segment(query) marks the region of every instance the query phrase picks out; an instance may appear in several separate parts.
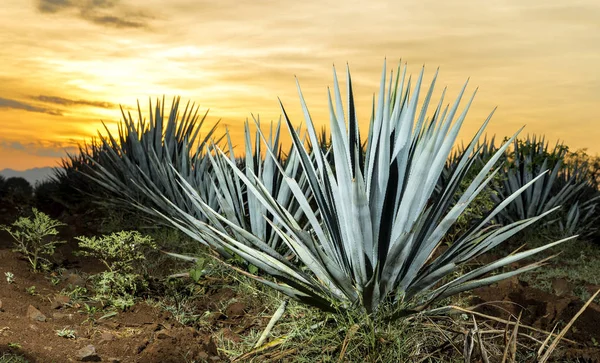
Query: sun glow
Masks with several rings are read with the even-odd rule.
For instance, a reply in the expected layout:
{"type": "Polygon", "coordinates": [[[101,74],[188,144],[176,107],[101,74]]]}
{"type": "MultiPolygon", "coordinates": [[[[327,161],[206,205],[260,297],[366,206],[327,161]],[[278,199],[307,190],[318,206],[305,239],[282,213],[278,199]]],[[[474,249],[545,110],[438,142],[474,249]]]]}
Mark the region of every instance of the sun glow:
{"type": "MultiPolygon", "coordinates": [[[[217,6],[174,0],[165,7],[159,0],[107,2],[106,7],[90,9],[96,2],[65,2],[64,8],[46,0],[24,7],[21,0],[5,0],[0,15],[0,29],[6,40],[0,53],[0,118],[2,122],[0,142],[16,140],[27,143],[28,139],[61,140],[62,135],[74,139],[94,136],[102,121],[112,124],[122,117],[118,105],[135,110],[137,99],[146,113],[148,98],[179,96],[210,109],[209,118],[220,119],[241,142],[243,123],[253,113],[266,122],[279,119],[279,97],[296,125],[304,121],[293,78],[297,75],[317,126],[327,123],[329,115],[325,92],[332,85],[331,64],[336,64],[339,78],[343,80],[346,61],[351,65],[358,109],[369,110],[384,56],[392,67],[400,57],[409,64],[408,72],[417,75],[423,63],[427,66],[425,82],[441,66],[437,96],[446,84],[451,92],[457,92],[467,77],[472,77],[470,88],[481,87],[462,133],[468,136],[496,105],[500,107],[487,131],[501,138],[527,123],[526,133],[545,134],[548,140],[561,139],[573,149],[588,147],[593,154],[599,151],[600,128],[592,125],[600,114],[597,96],[599,91],[600,33],[594,30],[600,22],[600,3],[590,0],[561,6],[538,0],[525,4],[513,0],[487,8],[462,0],[453,3],[432,0],[430,6],[375,0],[368,5],[335,1],[289,3],[270,1],[235,3],[236,12],[230,12],[228,0],[217,6]]],[[[10,151],[4,146],[0,151],[0,167],[24,165],[20,159],[34,157],[25,151],[10,151]]],[[[369,113],[358,114],[361,122],[368,123],[369,113]]]]}

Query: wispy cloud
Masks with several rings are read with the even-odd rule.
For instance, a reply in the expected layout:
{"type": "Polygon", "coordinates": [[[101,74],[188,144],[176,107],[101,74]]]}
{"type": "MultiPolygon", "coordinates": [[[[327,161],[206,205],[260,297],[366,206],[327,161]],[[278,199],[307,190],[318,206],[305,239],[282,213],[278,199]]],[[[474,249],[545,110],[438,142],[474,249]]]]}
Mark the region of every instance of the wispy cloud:
{"type": "Polygon", "coordinates": [[[4,108],[13,109],[23,110],[31,112],[43,113],[52,115],[57,116],[61,116],[63,115],[61,111],[57,109],[46,108],[44,107],[40,107],[27,103],[11,99],[4,98],[0,97],[0,108],[4,108]]]}
{"type": "Polygon", "coordinates": [[[98,101],[79,99],[70,99],[56,96],[40,95],[37,96],[31,96],[31,100],[32,99],[46,103],[55,104],[65,106],[90,106],[100,108],[111,109],[117,107],[114,103],[98,101]]]}
{"type": "MultiPolygon", "coordinates": [[[[118,104],[128,105],[136,111],[139,98],[143,114],[148,113],[147,97],[168,96],[167,107],[173,95],[201,103],[201,112],[210,107],[209,117],[222,118],[222,128],[227,124],[238,145],[243,145],[243,121],[252,113],[260,115],[264,123],[280,117],[279,97],[293,122],[299,124],[304,120],[295,85],[296,74],[317,127],[328,122],[327,86],[331,86],[333,63],[343,84],[346,61],[352,72],[359,121],[366,127],[370,115],[373,92],[377,92],[383,58],[388,59],[388,70],[395,67],[398,59],[408,62],[408,73],[415,77],[425,64],[424,84],[428,85],[438,65],[441,70],[433,100],[436,104],[443,87],[448,85],[447,102],[451,102],[469,76],[468,92],[481,85],[466,122],[463,135],[468,138],[493,107],[500,106],[487,132],[504,136],[527,123],[526,132],[546,135],[548,139],[563,139],[572,148],[588,147],[599,153],[600,128],[592,126],[599,113],[600,71],[600,2],[596,0],[505,0],[482,3],[474,0],[430,0],[416,1],[369,0],[309,0],[297,1],[263,0],[246,1],[232,0],[30,0],[25,7],[22,0],[3,0],[0,15],[0,34],[5,35],[0,56],[0,137],[25,143],[42,138],[68,144],[68,138],[84,139],[96,134],[101,119],[116,131],[116,121],[122,117],[118,104]]],[[[48,158],[31,156],[14,148],[0,150],[0,166],[46,165],[48,158]]]]}
{"type": "Polygon", "coordinates": [[[72,12],[83,19],[98,25],[119,28],[148,28],[148,22],[154,18],[138,9],[132,9],[123,5],[120,0],[37,0],[37,8],[41,13],[52,14],[62,12],[72,12]]]}
{"type": "Polygon", "coordinates": [[[4,149],[17,151],[36,156],[59,158],[64,157],[69,153],[74,153],[78,152],[78,147],[71,145],[64,145],[58,142],[46,141],[25,142],[6,140],[0,140],[0,149],[4,149]]]}
{"type": "Polygon", "coordinates": [[[54,13],[63,10],[67,9],[73,5],[72,0],[39,0],[38,5],[38,10],[45,13],[54,13]]]}

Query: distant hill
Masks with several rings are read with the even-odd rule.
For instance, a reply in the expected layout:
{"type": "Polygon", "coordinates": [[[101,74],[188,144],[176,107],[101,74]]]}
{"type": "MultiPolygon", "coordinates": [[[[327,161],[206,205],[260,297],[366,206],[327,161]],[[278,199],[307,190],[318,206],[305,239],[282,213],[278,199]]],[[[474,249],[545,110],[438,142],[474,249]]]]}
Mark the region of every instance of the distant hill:
{"type": "Polygon", "coordinates": [[[29,169],[23,171],[19,171],[11,169],[6,169],[0,170],[0,175],[6,178],[15,177],[22,177],[28,181],[32,186],[35,186],[36,182],[44,180],[50,178],[53,174],[54,167],[43,167],[39,168],[35,168],[29,169]]]}

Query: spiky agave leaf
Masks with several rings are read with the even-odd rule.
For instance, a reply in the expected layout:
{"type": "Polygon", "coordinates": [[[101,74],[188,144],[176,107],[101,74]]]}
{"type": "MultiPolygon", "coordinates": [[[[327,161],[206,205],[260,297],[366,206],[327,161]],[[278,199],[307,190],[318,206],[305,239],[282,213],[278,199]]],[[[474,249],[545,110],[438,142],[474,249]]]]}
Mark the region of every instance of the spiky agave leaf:
{"type": "MultiPolygon", "coordinates": [[[[221,231],[227,231],[229,222],[233,222],[238,226],[251,233],[261,240],[266,242],[270,247],[285,254],[289,254],[289,250],[278,235],[267,221],[271,216],[267,209],[259,202],[254,194],[248,192],[245,184],[240,181],[230,169],[227,162],[223,158],[228,157],[229,161],[237,165],[231,140],[227,131],[228,149],[228,156],[220,153],[209,153],[208,157],[212,165],[214,172],[213,186],[219,203],[220,213],[227,217],[228,223],[214,222],[213,227],[219,225],[221,231]]],[[[254,121],[257,127],[254,140],[252,142],[249,122],[245,122],[245,156],[243,164],[243,170],[247,176],[256,175],[265,187],[267,192],[280,204],[293,215],[295,220],[299,221],[303,219],[303,213],[298,203],[293,197],[291,190],[283,180],[283,174],[278,171],[276,164],[281,165],[285,174],[296,176],[300,168],[300,162],[297,154],[292,146],[286,154],[283,153],[280,137],[281,122],[271,125],[268,137],[263,140],[264,136],[259,130],[261,126],[259,119],[255,117],[254,121]],[[273,158],[269,156],[264,155],[271,154],[273,158]]],[[[298,181],[304,194],[308,195],[308,184],[306,179],[299,175],[298,181]]]]}
{"type": "Polygon", "coordinates": [[[134,120],[130,113],[125,113],[121,106],[123,118],[119,126],[117,135],[113,135],[105,125],[106,135],[100,134],[102,152],[96,157],[90,158],[95,165],[86,172],[87,176],[113,195],[109,201],[123,207],[134,207],[155,215],[154,208],[167,212],[171,205],[147,197],[147,190],[166,196],[181,208],[191,213],[197,218],[204,219],[204,215],[198,213],[184,196],[174,174],[174,170],[192,185],[209,204],[216,207],[217,203],[210,179],[211,166],[204,154],[205,146],[214,135],[218,123],[214,124],[202,137],[200,133],[205,122],[208,111],[201,117],[198,113],[199,107],[189,101],[181,115],[179,106],[180,98],[176,96],[173,100],[167,119],[164,114],[165,101],[157,101],[153,112],[151,100],[149,104],[149,121],[144,118],[138,101],[138,121],[134,120]]]}
{"type": "MultiPolygon", "coordinates": [[[[264,158],[263,154],[268,153],[274,156],[278,166],[282,164],[286,174],[297,175],[300,168],[299,160],[292,146],[287,154],[283,153],[280,137],[280,122],[271,126],[271,130],[267,139],[261,132],[256,133],[254,141],[252,141],[250,127],[247,121],[245,127],[246,142],[245,157],[239,160],[235,158],[232,142],[227,129],[225,133],[228,151],[227,155],[216,152],[216,144],[208,145],[202,161],[210,173],[203,173],[205,177],[204,182],[210,187],[215,203],[210,203],[197,187],[170,162],[160,160],[152,153],[150,159],[152,163],[155,177],[151,178],[141,170],[132,182],[150,203],[134,203],[137,207],[151,214],[162,216],[166,214],[183,224],[193,222],[190,228],[197,229],[196,219],[207,220],[211,227],[210,232],[231,233],[237,240],[247,241],[250,235],[257,236],[252,239],[256,241],[265,240],[269,250],[274,249],[290,258],[290,251],[264,217],[268,212],[256,198],[253,193],[248,193],[245,186],[230,170],[228,162],[238,165],[249,175],[258,175],[270,194],[288,210],[293,211],[294,219],[301,221],[303,215],[287,184],[283,182],[281,173],[275,169],[275,161],[270,157],[264,158]],[[170,193],[165,193],[155,186],[157,181],[160,186],[169,186],[170,193]],[[189,195],[180,193],[182,184],[189,189],[189,195]],[[178,177],[184,179],[185,183],[178,182],[178,177]]],[[[223,256],[232,257],[228,247],[218,243],[219,239],[211,235],[197,238],[201,243],[211,246],[223,256]]],[[[300,175],[299,182],[307,194],[307,183],[300,175]]],[[[256,125],[260,130],[260,119],[254,119],[256,125]]],[[[106,171],[106,175],[113,175],[106,171]]]]}
{"type": "MultiPolygon", "coordinates": [[[[524,218],[536,216],[559,205],[563,207],[562,212],[552,218],[544,221],[545,225],[556,224],[564,236],[575,235],[590,235],[595,231],[594,224],[597,219],[595,212],[599,197],[589,166],[586,161],[570,160],[571,154],[563,144],[557,143],[553,149],[549,149],[549,143],[542,137],[528,135],[525,139],[515,139],[513,148],[508,150],[502,158],[502,165],[497,179],[490,186],[486,201],[499,202],[546,169],[550,169],[549,173],[539,180],[498,215],[498,222],[504,224],[524,218]]],[[[497,149],[493,139],[485,140],[476,148],[477,152],[472,155],[475,160],[474,172],[493,156],[497,149]]],[[[464,147],[457,149],[450,157],[437,187],[441,189],[453,169],[464,152],[464,147]]],[[[466,182],[470,179],[467,175],[466,182]]]]}
{"type": "Polygon", "coordinates": [[[588,237],[593,234],[598,230],[597,223],[599,217],[597,214],[597,207],[600,200],[600,196],[597,196],[590,199],[581,201],[577,200],[571,205],[564,217],[558,220],[558,226],[563,235],[567,236],[568,235],[578,234],[583,237],[588,237]]]}
{"type": "Polygon", "coordinates": [[[110,195],[106,191],[99,188],[93,184],[85,174],[89,174],[94,167],[94,160],[98,161],[104,152],[102,144],[93,138],[89,143],[84,143],[78,146],[78,152],[74,153],[67,153],[66,157],[62,158],[60,163],[60,167],[54,168],[51,180],[56,185],[57,189],[52,197],[54,201],[59,203],[63,207],[73,211],[79,209],[87,211],[92,203],[104,200],[110,195]]]}
{"type": "Polygon", "coordinates": [[[559,223],[565,223],[573,227],[573,220],[568,221],[575,213],[574,204],[583,190],[589,183],[585,177],[583,168],[570,169],[566,167],[564,163],[568,150],[563,144],[557,143],[553,149],[549,149],[549,144],[544,138],[533,135],[521,140],[514,140],[514,146],[507,158],[507,163],[503,170],[502,183],[496,186],[494,197],[498,202],[532,180],[542,171],[549,170],[547,174],[541,178],[530,188],[519,196],[498,215],[499,221],[504,224],[510,223],[522,219],[537,216],[558,206],[566,206],[566,210],[572,212],[564,214],[564,221],[559,219],[559,223]]]}
{"type": "Polygon", "coordinates": [[[562,169],[557,177],[555,191],[567,185],[578,185],[577,192],[575,196],[565,203],[564,209],[562,215],[558,220],[558,225],[563,235],[579,234],[581,236],[588,237],[594,234],[597,230],[597,222],[600,217],[598,214],[598,203],[600,203],[600,193],[597,187],[597,182],[590,160],[578,160],[579,152],[573,153],[569,152],[562,169]]]}
{"type": "MultiPolygon", "coordinates": [[[[278,161],[270,154],[307,218],[309,232],[299,225],[292,214],[270,194],[268,188],[255,173],[238,169],[234,161],[224,158],[234,173],[272,216],[271,225],[297,257],[301,264],[292,264],[256,236],[231,223],[230,227],[247,240],[239,241],[207,223],[196,221],[189,215],[182,224],[167,216],[173,223],[190,235],[215,240],[286,284],[273,286],[289,296],[311,302],[318,306],[360,305],[368,312],[375,312],[384,301],[415,301],[415,297],[422,297],[460,265],[489,250],[542,217],[538,216],[513,223],[496,230],[483,229],[485,225],[540,177],[534,179],[508,196],[477,225],[467,231],[452,247],[436,258],[432,257],[446,232],[491,179],[497,170],[490,172],[516,134],[496,152],[477,174],[467,189],[455,200],[455,192],[474,161],[469,157],[490,119],[486,120],[473,139],[451,175],[446,186],[438,194],[434,191],[472,100],[458,113],[459,102],[463,95],[466,84],[453,106],[442,109],[443,96],[433,116],[425,119],[435,83],[435,76],[420,113],[416,112],[423,71],[417,80],[413,94],[409,94],[411,80],[404,88],[405,72],[387,90],[384,65],[378,103],[373,114],[365,151],[361,146],[350,75],[348,70],[348,103],[345,111],[335,72],[333,95],[329,97],[332,165],[328,163],[325,153],[319,148],[313,148],[314,155],[309,154],[281,104],[282,111],[300,161],[302,173],[310,187],[312,205],[293,175],[287,175],[278,161]]],[[[551,244],[525,253],[507,257],[452,281],[441,291],[434,290],[424,301],[500,280],[504,275],[485,277],[490,271],[517,261],[555,245],[551,244]]],[[[318,145],[318,135],[298,86],[309,138],[312,145],[318,145]]],[[[222,221],[227,221],[199,198],[191,186],[182,180],[188,194],[205,212],[222,221]]]]}
{"type": "MultiPolygon", "coordinates": [[[[475,165],[474,167],[470,168],[469,173],[475,176],[479,169],[478,167],[484,166],[489,159],[495,154],[498,149],[495,142],[495,135],[488,139],[486,134],[483,140],[478,142],[470,156],[466,156],[472,159],[475,165]]],[[[467,146],[461,144],[460,146],[455,148],[448,158],[437,187],[439,191],[446,185],[456,167],[467,151],[467,146]]],[[[469,176],[465,176],[468,181],[469,176]]]]}

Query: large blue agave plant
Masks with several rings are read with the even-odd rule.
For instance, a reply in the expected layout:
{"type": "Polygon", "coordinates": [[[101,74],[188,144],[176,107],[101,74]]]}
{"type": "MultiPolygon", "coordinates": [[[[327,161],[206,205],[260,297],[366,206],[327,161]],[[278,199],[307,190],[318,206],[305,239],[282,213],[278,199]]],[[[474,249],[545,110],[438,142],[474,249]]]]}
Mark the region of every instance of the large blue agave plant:
{"type": "MultiPolygon", "coordinates": [[[[276,281],[254,275],[254,278],[292,297],[326,310],[354,306],[370,313],[378,311],[383,304],[390,302],[406,307],[405,312],[419,311],[435,300],[505,279],[540,266],[542,262],[536,262],[512,271],[489,275],[493,271],[528,257],[567,240],[561,240],[532,250],[516,253],[456,277],[455,273],[459,266],[488,251],[556,209],[493,229],[487,228],[488,222],[544,174],[538,175],[506,197],[478,223],[463,233],[446,251],[436,253],[444,235],[499,170],[493,167],[517,134],[497,150],[460,196],[456,195],[459,185],[475,161],[472,154],[491,117],[487,118],[470,143],[444,185],[436,191],[436,187],[473,98],[460,113],[459,106],[466,84],[452,106],[443,107],[443,96],[431,116],[427,116],[437,74],[425,96],[421,110],[417,113],[423,70],[410,93],[411,80],[406,78],[406,68],[399,67],[395,77],[391,75],[388,88],[384,65],[377,104],[374,104],[365,149],[361,147],[361,138],[355,107],[351,77],[347,71],[347,103],[344,109],[340,87],[334,71],[334,93],[329,95],[331,154],[320,148],[308,149],[294,128],[282,104],[281,109],[301,167],[300,173],[290,174],[270,147],[267,153],[308,221],[306,225],[298,223],[295,211],[290,211],[270,190],[263,179],[250,170],[240,170],[234,161],[217,147],[213,156],[224,162],[212,164],[230,178],[225,184],[243,183],[269,215],[267,221],[296,258],[292,259],[274,248],[260,235],[223,216],[218,209],[211,207],[183,177],[179,179],[188,198],[197,209],[208,216],[208,222],[201,221],[165,198],[174,208],[163,217],[197,240],[232,252],[274,277],[276,281]],[[308,191],[298,183],[307,180],[308,191]]],[[[318,134],[298,85],[310,145],[318,145],[318,134]]]]}

